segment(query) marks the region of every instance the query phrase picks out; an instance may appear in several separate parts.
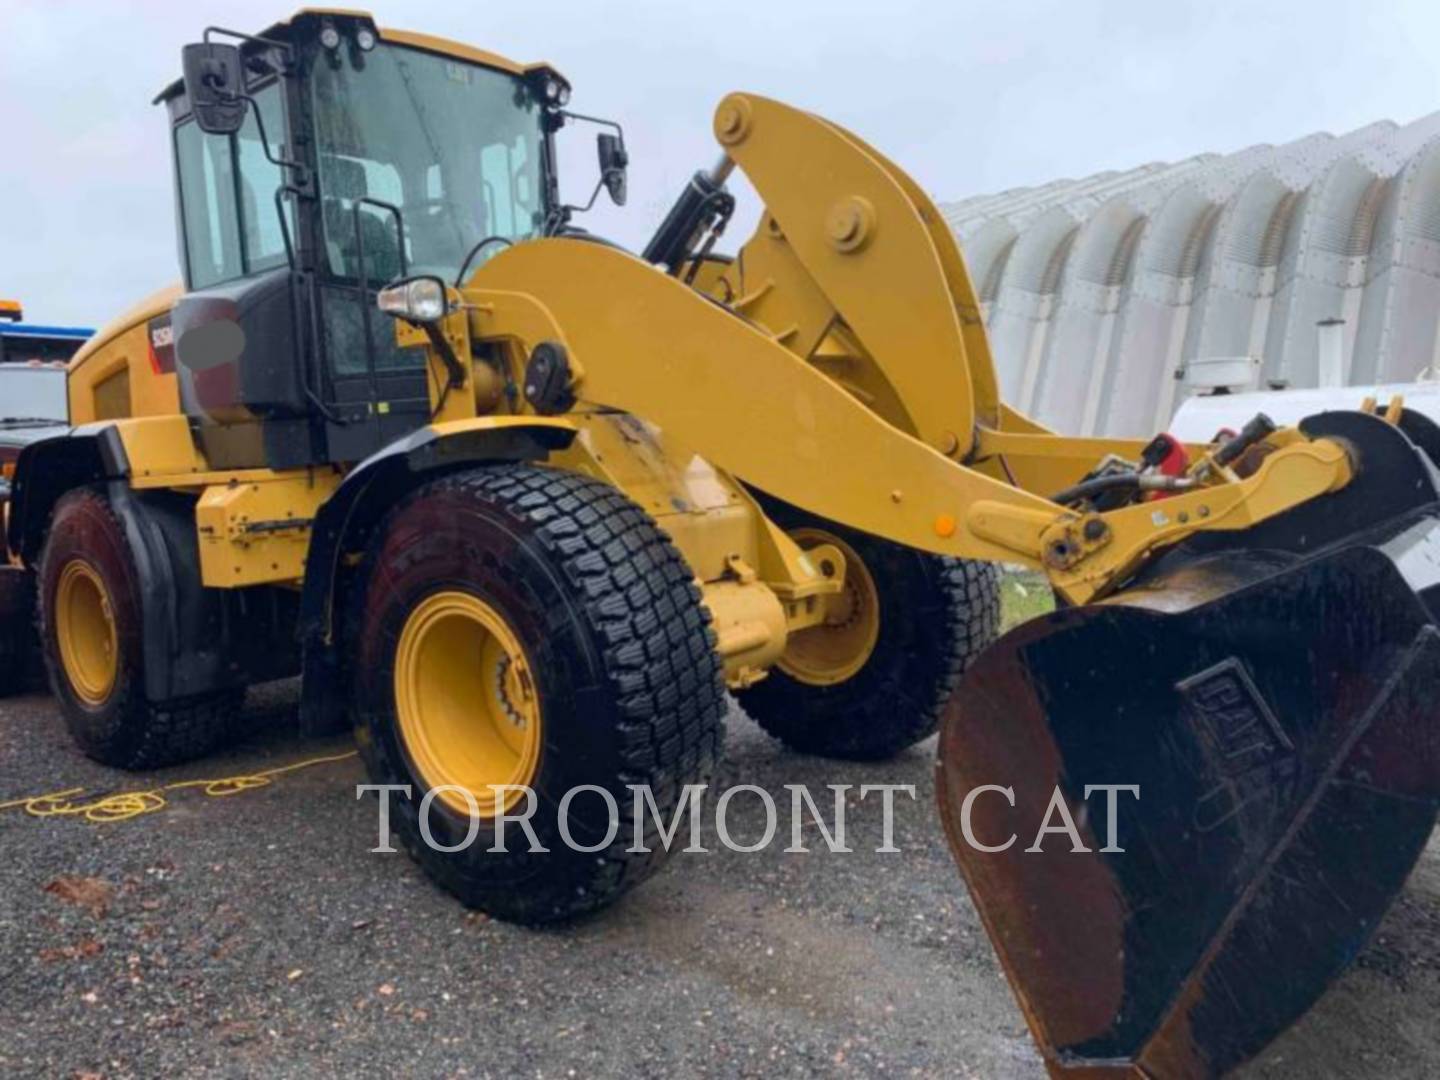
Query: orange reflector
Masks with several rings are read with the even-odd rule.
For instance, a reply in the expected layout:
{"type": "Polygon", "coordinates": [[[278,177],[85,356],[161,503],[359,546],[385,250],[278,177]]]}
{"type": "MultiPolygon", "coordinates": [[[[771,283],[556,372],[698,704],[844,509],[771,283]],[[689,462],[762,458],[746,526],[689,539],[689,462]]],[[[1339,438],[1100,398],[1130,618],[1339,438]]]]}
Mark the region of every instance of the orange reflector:
{"type": "Polygon", "coordinates": [[[936,517],[933,524],[934,531],[940,538],[949,538],[955,534],[957,527],[956,519],[952,515],[942,514],[936,517]]]}

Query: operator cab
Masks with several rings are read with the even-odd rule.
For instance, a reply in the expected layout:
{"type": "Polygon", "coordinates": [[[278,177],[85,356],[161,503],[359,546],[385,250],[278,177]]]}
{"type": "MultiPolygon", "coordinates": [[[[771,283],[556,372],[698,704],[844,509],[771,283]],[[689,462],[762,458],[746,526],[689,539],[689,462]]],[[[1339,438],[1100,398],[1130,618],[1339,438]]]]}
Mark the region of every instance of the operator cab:
{"type": "Polygon", "coordinates": [[[209,30],[205,42],[185,48],[185,77],[160,94],[172,124],[179,244],[187,292],[170,313],[182,407],[195,420],[202,449],[214,468],[287,467],[360,460],[430,419],[430,398],[423,350],[398,348],[393,322],[375,309],[377,290],[401,276],[427,274],[453,282],[514,242],[544,234],[557,209],[553,140],[570,89],[556,72],[542,65],[523,67],[492,54],[422,35],[379,30],[368,16],[306,12],[257,36],[209,30]]]}

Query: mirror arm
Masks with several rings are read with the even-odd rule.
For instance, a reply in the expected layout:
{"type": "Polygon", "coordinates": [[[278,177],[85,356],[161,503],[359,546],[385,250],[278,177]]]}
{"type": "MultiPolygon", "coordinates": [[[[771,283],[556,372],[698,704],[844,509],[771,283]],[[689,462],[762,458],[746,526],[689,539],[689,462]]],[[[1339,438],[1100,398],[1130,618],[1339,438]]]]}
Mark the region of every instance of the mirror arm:
{"type": "Polygon", "coordinates": [[[293,73],[293,48],[291,44],[274,39],[252,35],[217,26],[208,26],[203,33],[202,41],[208,44],[212,35],[222,35],[245,41],[263,45],[281,54],[283,58],[279,74],[287,76],[293,73]]]}
{"type": "Polygon", "coordinates": [[[566,209],[577,213],[582,213],[587,212],[593,208],[598,198],[600,192],[603,188],[605,184],[605,176],[602,174],[586,204],[582,206],[567,206],[566,209]]]}
{"type": "MultiPolygon", "coordinates": [[[[604,170],[585,205],[562,204],[551,211],[542,227],[542,235],[555,236],[571,219],[574,214],[587,212],[593,208],[611,176],[617,173],[623,176],[623,169],[604,170]]],[[[623,127],[616,121],[561,109],[551,110],[555,116],[591,123],[614,130],[618,138],[620,152],[628,157],[625,147],[623,127]]]]}
{"type": "MultiPolygon", "coordinates": [[[[563,110],[556,110],[557,115],[576,120],[584,121],[612,129],[618,137],[619,147],[628,164],[628,152],[625,146],[625,138],[623,128],[618,122],[603,118],[563,110]]],[[[594,202],[593,196],[590,204],[594,202]]]]}
{"type": "MultiPolygon", "coordinates": [[[[201,40],[208,45],[213,35],[221,35],[262,45],[280,55],[281,61],[276,70],[281,77],[289,77],[294,73],[293,46],[286,42],[245,33],[218,26],[207,26],[201,40]]],[[[278,167],[291,170],[294,175],[294,183],[301,188],[309,188],[308,170],[301,162],[280,158],[273,152],[264,124],[263,117],[255,99],[247,93],[234,95],[234,100],[242,100],[246,102],[255,118],[261,139],[262,149],[268,161],[278,167]]]]}
{"type": "Polygon", "coordinates": [[[621,147],[624,148],[624,130],[618,122],[603,118],[573,112],[561,109],[556,111],[558,115],[568,118],[587,122],[613,129],[619,136],[621,147]]]}
{"type": "Polygon", "coordinates": [[[564,204],[551,214],[542,230],[543,234],[547,236],[553,236],[565,225],[569,223],[571,216],[578,213],[585,213],[592,209],[597,201],[600,193],[605,188],[607,179],[611,173],[619,170],[612,170],[603,174],[593,190],[587,202],[583,205],[564,204]]]}

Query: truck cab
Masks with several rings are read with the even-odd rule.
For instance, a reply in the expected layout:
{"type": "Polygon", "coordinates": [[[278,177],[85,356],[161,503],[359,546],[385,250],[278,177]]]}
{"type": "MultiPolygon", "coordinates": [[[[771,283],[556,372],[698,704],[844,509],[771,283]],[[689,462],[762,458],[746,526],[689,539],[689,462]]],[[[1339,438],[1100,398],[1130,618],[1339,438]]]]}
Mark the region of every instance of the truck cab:
{"type": "Polygon", "coordinates": [[[0,300],[0,695],[36,685],[41,671],[32,633],[33,609],[33,582],[30,575],[17,565],[4,536],[8,516],[12,481],[17,460],[26,446],[66,433],[70,424],[65,363],[93,332],[87,329],[24,323],[22,306],[15,300],[0,300]]]}
{"type": "Polygon", "coordinates": [[[18,301],[0,299],[0,364],[31,363],[63,363],[71,358],[93,333],[94,329],[38,324],[25,321],[22,307],[18,301]]]}
{"type": "Polygon", "coordinates": [[[19,451],[28,444],[63,432],[70,422],[64,365],[94,332],[90,329],[36,324],[23,321],[23,310],[17,301],[0,300],[0,524],[3,524],[3,504],[8,501],[10,477],[19,451]]]}

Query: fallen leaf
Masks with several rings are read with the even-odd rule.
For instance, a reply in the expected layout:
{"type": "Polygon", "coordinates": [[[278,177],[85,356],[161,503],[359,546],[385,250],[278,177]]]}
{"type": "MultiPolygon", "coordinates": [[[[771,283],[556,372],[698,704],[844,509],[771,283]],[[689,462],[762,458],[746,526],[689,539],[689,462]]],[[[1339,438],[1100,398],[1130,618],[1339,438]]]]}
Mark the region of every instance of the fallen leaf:
{"type": "Polygon", "coordinates": [[[54,963],[64,960],[71,960],[94,957],[104,951],[104,945],[95,939],[86,937],[76,944],[43,949],[37,954],[39,959],[45,963],[54,963]]]}
{"type": "Polygon", "coordinates": [[[287,980],[292,982],[297,980],[304,974],[303,969],[298,968],[289,972],[287,976],[287,980]]]}
{"type": "Polygon", "coordinates": [[[103,918],[107,912],[113,889],[109,884],[101,880],[93,878],[62,876],[53,880],[44,887],[44,891],[67,903],[73,904],[87,909],[94,918],[103,918]]]}
{"type": "Polygon", "coordinates": [[[392,996],[395,992],[395,988],[392,984],[384,983],[378,989],[378,993],[383,996],[392,996]]]}
{"type": "Polygon", "coordinates": [[[256,1029],[253,1023],[242,1021],[231,1021],[219,1025],[215,1030],[215,1037],[225,1044],[232,1047],[256,1038],[256,1029]]]}

